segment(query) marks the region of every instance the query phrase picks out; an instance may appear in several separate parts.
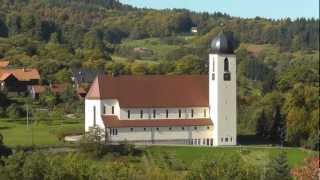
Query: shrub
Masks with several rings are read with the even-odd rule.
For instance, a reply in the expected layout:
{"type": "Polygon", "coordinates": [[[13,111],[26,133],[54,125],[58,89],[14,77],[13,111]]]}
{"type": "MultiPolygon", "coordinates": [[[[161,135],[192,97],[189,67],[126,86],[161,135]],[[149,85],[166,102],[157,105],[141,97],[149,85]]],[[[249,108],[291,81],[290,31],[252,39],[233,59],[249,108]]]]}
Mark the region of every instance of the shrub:
{"type": "Polygon", "coordinates": [[[15,119],[22,117],[26,114],[24,109],[19,106],[18,105],[14,103],[15,104],[12,104],[8,107],[6,111],[7,111],[7,115],[10,117],[8,118],[15,119]]]}

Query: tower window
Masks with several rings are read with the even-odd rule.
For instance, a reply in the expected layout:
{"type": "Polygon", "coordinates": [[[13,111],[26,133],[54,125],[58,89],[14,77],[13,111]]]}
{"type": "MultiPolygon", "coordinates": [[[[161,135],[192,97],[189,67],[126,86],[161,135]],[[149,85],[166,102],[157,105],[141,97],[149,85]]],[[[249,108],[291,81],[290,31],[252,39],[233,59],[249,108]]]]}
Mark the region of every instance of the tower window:
{"type": "Polygon", "coordinates": [[[224,63],[224,72],[229,72],[229,63],[228,58],[225,58],[224,63]]]}
{"type": "Polygon", "coordinates": [[[192,108],[191,112],[191,116],[193,119],[194,115],[194,110],[192,108]]]}
{"type": "Polygon", "coordinates": [[[94,105],[93,110],[93,121],[94,119],[93,125],[96,126],[96,107],[94,105]]]}
{"type": "Polygon", "coordinates": [[[143,110],[140,110],[140,117],[142,120],[143,116],[143,110]]]}
{"type": "Polygon", "coordinates": [[[127,111],[128,119],[130,119],[131,114],[130,110],[127,111]]]}
{"type": "Polygon", "coordinates": [[[212,72],[215,72],[215,61],[213,59],[212,64],[212,72]]]}
{"type": "Polygon", "coordinates": [[[113,105],[111,110],[113,115],[114,113],[114,106],[113,105]]]}
{"type": "Polygon", "coordinates": [[[181,118],[181,109],[179,109],[179,118],[181,118]]]}
{"type": "Polygon", "coordinates": [[[168,118],[169,112],[167,108],[166,113],[166,118],[168,118]]]}
{"type": "Polygon", "coordinates": [[[153,118],[156,118],[156,110],[154,108],[153,113],[153,118]]]}

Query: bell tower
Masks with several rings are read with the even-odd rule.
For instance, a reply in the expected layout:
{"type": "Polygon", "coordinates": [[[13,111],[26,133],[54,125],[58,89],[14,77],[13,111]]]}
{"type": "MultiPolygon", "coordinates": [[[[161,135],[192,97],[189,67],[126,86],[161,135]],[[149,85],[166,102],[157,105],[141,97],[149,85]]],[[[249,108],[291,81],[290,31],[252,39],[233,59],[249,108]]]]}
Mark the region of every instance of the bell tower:
{"type": "Polygon", "coordinates": [[[237,135],[236,131],[237,125],[237,113],[236,68],[236,57],[234,53],[234,44],[232,36],[228,36],[221,32],[217,37],[212,40],[211,44],[211,48],[209,56],[209,100],[210,116],[213,123],[213,136],[214,146],[225,145],[237,145],[237,135]]]}

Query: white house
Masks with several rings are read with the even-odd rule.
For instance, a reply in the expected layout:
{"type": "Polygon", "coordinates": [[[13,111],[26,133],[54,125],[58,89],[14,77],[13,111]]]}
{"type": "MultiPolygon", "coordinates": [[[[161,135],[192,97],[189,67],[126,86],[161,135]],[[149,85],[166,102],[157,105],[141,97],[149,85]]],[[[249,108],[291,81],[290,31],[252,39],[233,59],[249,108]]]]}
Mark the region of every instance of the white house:
{"type": "Polygon", "coordinates": [[[233,52],[232,38],[221,33],[211,42],[211,52],[209,55],[209,75],[151,75],[129,76],[107,76],[109,75],[98,76],[93,83],[85,99],[85,130],[89,131],[90,127],[97,126],[104,129],[108,137],[111,142],[119,142],[125,140],[134,143],[143,143],[148,144],[152,143],[163,144],[191,144],[197,146],[205,146],[236,145],[236,78],[236,58],[233,52]]]}

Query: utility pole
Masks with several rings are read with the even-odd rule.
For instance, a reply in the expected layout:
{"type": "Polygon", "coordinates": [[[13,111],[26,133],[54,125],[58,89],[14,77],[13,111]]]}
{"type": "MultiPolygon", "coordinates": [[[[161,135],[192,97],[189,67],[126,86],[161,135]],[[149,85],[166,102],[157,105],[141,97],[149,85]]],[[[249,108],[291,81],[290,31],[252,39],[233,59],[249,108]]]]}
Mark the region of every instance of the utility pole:
{"type": "Polygon", "coordinates": [[[27,120],[27,129],[29,129],[29,109],[28,104],[27,102],[26,106],[27,120]]]}

